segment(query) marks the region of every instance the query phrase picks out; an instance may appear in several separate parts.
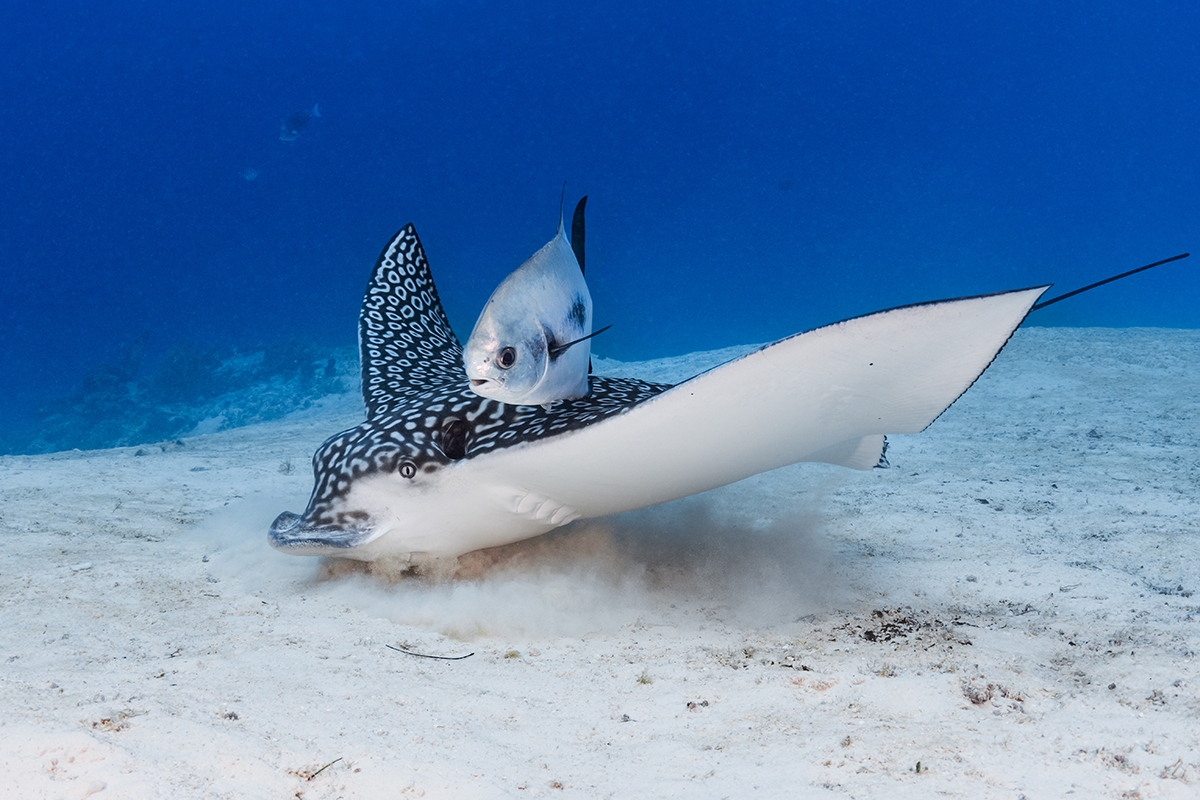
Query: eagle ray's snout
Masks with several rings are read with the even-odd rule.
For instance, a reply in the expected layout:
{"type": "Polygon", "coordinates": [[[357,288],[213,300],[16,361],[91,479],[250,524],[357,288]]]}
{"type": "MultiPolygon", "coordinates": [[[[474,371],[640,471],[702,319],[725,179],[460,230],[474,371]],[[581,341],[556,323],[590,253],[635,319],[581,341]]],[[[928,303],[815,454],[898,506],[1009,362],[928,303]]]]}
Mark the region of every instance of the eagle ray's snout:
{"type": "Polygon", "coordinates": [[[278,516],[271,525],[268,538],[271,546],[282,551],[300,555],[344,555],[348,551],[368,544],[384,533],[385,529],[370,525],[347,528],[322,525],[317,526],[307,523],[304,516],[286,511],[278,516]]]}
{"type": "Polygon", "coordinates": [[[290,511],[284,511],[277,516],[270,526],[270,532],[272,536],[279,534],[286,534],[292,531],[300,524],[302,517],[290,511]]]}

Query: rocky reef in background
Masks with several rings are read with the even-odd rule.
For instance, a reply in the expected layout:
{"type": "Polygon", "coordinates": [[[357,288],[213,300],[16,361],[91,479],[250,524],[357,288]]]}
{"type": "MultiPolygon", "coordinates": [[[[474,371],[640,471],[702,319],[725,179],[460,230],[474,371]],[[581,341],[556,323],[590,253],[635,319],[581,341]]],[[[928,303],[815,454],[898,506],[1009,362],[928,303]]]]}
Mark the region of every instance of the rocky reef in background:
{"type": "Polygon", "coordinates": [[[35,424],[24,430],[0,432],[0,455],[48,453],[72,449],[90,450],[157,442],[197,433],[207,433],[272,420],[309,406],[319,397],[355,390],[360,379],[356,348],[322,349],[297,338],[261,347],[225,351],[188,342],[178,342],[151,366],[146,363],[146,335],[126,345],[118,357],[91,370],[69,395],[44,400],[35,408],[35,424]]]}

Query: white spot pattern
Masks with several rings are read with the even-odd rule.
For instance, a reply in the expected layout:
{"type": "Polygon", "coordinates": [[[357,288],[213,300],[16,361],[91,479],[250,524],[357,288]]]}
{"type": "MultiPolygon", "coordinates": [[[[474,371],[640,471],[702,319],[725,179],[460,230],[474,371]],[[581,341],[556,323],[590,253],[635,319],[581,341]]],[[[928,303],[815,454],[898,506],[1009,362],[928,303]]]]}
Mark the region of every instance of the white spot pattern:
{"type": "Polygon", "coordinates": [[[397,472],[403,463],[416,466],[413,481],[452,462],[510,446],[567,433],[621,413],[669,388],[666,384],[591,376],[588,397],[558,402],[549,409],[538,406],[512,406],[470,392],[462,364],[461,347],[442,308],[422,246],[411,222],[393,237],[379,257],[366,292],[360,317],[360,344],[363,391],[368,420],[325,441],[313,456],[315,486],[302,522],[304,528],[352,528],[364,521],[362,513],[339,510],[354,480],[380,472],[397,472]]]}

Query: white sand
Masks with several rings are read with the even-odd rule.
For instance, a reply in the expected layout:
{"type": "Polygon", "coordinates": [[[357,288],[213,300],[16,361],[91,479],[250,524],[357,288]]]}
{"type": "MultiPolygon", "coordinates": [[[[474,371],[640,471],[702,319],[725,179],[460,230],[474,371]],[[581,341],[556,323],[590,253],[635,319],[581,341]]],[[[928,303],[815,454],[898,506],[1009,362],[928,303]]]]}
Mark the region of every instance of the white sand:
{"type": "MultiPolygon", "coordinates": [[[[282,422],[192,438],[177,446],[0,458],[1,796],[28,798],[736,797],[1189,798],[1200,796],[1200,586],[1200,331],[1032,329],[1022,330],[983,379],[923,435],[893,438],[890,469],[863,473],[812,465],[787,468],[697,498],[568,528],[564,533],[468,559],[469,580],[387,584],[358,575],[317,581],[318,562],[277,553],[265,544],[268,522],[283,509],[302,511],[310,488],[309,457],[321,439],[360,419],[349,396],[282,422]],[[389,650],[388,644],[432,654],[474,656],[458,661],[428,660],[389,650]]],[[[625,368],[627,374],[684,375],[712,359],[703,355],[625,368]]]]}

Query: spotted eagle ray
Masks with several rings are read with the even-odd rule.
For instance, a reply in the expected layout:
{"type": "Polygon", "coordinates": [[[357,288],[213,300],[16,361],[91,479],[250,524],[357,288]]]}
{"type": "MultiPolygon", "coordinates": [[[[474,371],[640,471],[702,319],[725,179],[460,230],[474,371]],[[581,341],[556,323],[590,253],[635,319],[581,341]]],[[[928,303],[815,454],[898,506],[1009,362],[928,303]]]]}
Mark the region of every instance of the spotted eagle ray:
{"type": "Polygon", "coordinates": [[[472,393],[462,366],[462,349],[442,308],[423,248],[411,222],[394,236],[376,261],[358,322],[366,421],[327,439],[313,455],[315,486],[303,516],[284,511],[271,525],[269,543],[284,552],[370,561],[385,558],[415,564],[535,537],[574,520],[629,511],[713,489],[765,471],[800,462],[822,462],[865,470],[881,464],[888,434],[920,433],[964,393],[990,364],[1048,286],[905,306],[852,318],[781,339],[675,385],[592,375],[589,395],[545,407],[507,404],[472,393]]]}

